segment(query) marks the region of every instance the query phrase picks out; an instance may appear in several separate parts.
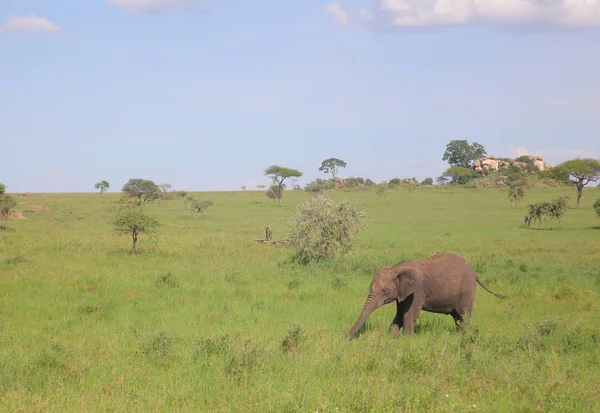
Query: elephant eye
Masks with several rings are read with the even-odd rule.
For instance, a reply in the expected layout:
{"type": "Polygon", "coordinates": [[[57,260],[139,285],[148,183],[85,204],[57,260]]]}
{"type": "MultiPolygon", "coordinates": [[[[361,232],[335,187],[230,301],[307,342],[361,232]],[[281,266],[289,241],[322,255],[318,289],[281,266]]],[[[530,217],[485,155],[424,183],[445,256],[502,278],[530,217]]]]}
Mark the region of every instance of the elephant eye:
{"type": "Polygon", "coordinates": [[[383,290],[382,288],[382,293],[386,294],[388,291],[387,287],[386,289],[385,287],[383,290]]]}

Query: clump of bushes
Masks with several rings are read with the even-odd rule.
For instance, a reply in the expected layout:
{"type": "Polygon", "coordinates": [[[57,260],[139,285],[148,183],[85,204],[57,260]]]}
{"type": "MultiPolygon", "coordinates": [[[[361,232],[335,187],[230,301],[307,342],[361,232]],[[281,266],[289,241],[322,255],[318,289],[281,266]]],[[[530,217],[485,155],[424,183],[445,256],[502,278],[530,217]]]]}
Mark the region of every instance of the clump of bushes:
{"type": "Polygon", "coordinates": [[[598,218],[600,218],[600,198],[598,199],[597,199],[593,205],[593,207],[595,211],[598,218]]]}
{"type": "Polygon", "coordinates": [[[363,224],[365,214],[360,205],[355,202],[346,200],[336,204],[328,199],[317,197],[298,206],[296,213],[292,221],[292,232],[289,238],[290,244],[296,251],[291,260],[304,264],[315,261],[320,261],[344,255],[350,251],[353,247],[356,233],[363,224]]]}

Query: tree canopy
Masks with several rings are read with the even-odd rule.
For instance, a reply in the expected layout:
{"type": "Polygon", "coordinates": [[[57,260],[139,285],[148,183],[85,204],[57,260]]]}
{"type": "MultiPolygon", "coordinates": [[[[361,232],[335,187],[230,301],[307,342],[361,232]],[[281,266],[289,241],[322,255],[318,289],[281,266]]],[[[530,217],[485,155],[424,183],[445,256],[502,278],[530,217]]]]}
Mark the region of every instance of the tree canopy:
{"type": "Polygon", "coordinates": [[[282,195],[284,187],[284,181],[289,178],[296,177],[300,177],[304,174],[298,170],[285,167],[282,167],[278,165],[270,165],[264,172],[264,176],[270,176],[273,182],[273,186],[276,186],[277,199],[279,200],[279,204],[281,204],[282,195]]]}
{"type": "Polygon", "coordinates": [[[131,254],[136,252],[138,238],[140,233],[152,234],[156,234],[156,229],[160,224],[155,217],[147,215],[144,210],[142,198],[127,198],[125,195],[125,198],[121,198],[119,211],[113,221],[113,227],[116,232],[122,234],[130,234],[132,237],[132,245],[130,250],[131,254]]]}
{"type": "Polygon", "coordinates": [[[577,201],[576,208],[580,210],[580,205],[583,189],[588,183],[598,181],[600,178],[600,161],[592,158],[577,158],[572,160],[566,161],[550,169],[550,175],[555,179],[574,185],[577,191],[577,201]]]}
{"type": "Polygon", "coordinates": [[[444,172],[442,176],[447,177],[452,179],[452,183],[456,184],[463,185],[469,182],[480,175],[468,168],[460,166],[452,166],[444,172]]]}
{"type": "Polygon", "coordinates": [[[443,156],[442,160],[447,162],[452,166],[458,166],[466,168],[469,168],[474,160],[479,159],[487,155],[485,148],[480,144],[476,142],[470,144],[465,140],[451,140],[446,146],[446,150],[443,156]]]}
{"type": "Polygon", "coordinates": [[[123,186],[122,191],[127,194],[131,197],[136,197],[145,202],[148,202],[158,198],[160,189],[154,182],[150,180],[140,179],[131,179],[123,186]]]}
{"type": "Polygon", "coordinates": [[[110,188],[110,183],[105,180],[101,180],[103,181],[97,182],[94,186],[94,188],[100,190],[101,195],[104,191],[105,191],[110,188]]]}
{"type": "Polygon", "coordinates": [[[336,180],[338,172],[340,168],[344,168],[348,165],[346,162],[337,158],[330,158],[323,161],[319,169],[318,170],[327,174],[331,174],[334,180],[335,178],[336,180]]]}

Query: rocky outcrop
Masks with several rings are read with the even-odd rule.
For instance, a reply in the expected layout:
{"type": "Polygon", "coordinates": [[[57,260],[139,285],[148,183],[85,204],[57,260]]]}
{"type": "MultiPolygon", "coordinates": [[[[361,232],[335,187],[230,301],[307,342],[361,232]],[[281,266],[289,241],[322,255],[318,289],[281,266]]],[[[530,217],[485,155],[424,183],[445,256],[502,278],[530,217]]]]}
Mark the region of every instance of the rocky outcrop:
{"type": "Polygon", "coordinates": [[[529,162],[539,170],[543,171],[551,168],[551,165],[543,160],[540,156],[527,155],[517,158],[520,161],[510,158],[502,158],[491,156],[479,159],[473,162],[472,169],[482,175],[485,171],[496,171],[507,168],[512,165],[526,172],[529,162]],[[526,157],[530,162],[523,161],[526,157]]]}

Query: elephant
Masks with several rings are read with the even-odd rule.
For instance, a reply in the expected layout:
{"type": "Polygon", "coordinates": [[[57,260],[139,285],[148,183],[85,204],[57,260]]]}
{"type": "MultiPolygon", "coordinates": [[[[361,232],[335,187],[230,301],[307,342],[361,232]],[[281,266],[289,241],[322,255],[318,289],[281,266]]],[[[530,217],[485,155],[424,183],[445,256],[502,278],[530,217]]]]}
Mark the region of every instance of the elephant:
{"type": "Polygon", "coordinates": [[[426,259],[418,260],[405,260],[393,265],[388,265],[377,272],[370,285],[370,290],[362,311],[356,323],[347,336],[352,340],[374,310],[395,300],[397,311],[390,327],[396,337],[402,327],[405,333],[410,334],[414,332],[415,323],[421,310],[436,313],[451,315],[454,319],[457,329],[461,328],[466,316],[470,317],[472,312],[476,287],[476,282],[487,291],[502,300],[509,297],[493,292],[484,285],[476,272],[463,258],[455,254],[447,253],[438,253],[426,259]]]}

